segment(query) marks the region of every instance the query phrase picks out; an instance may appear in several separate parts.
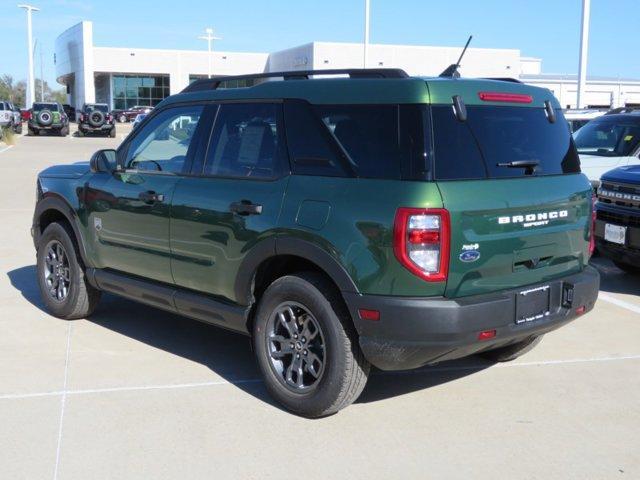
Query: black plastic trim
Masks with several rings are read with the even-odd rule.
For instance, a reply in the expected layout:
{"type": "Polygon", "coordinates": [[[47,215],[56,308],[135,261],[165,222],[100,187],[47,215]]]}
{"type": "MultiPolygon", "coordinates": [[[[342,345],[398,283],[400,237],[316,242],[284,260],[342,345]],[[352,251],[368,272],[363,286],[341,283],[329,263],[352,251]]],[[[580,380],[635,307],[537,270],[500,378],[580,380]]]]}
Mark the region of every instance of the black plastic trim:
{"type": "Polygon", "coordinates": [[[96,269],[87,269],[87,276],[91,284],[102,290],[152,306],[237,332],[249,335],[247,328],[248,308],[222,301],[208,295],[183,289],[175,286],[141,278],[110,270],[96,269]]]}

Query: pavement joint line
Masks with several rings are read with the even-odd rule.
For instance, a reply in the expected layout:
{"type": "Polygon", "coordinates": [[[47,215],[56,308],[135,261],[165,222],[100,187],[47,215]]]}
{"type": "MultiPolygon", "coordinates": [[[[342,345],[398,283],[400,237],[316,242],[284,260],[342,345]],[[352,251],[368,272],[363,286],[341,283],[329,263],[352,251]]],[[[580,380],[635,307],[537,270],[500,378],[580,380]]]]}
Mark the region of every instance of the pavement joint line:
{"type": "Polygon", "coordinates": [[[14,145],[10,145],[4,148],[0,149],[0,153],[2,153],[14,147],[14,145]]]}
{"type": "Polygon", "coordinates": [[[57,480],[58,476],[62,439],[63,435],[63,425],[66,402],[68,392],[67,389],[68,377],[70,358],[72,327],[73,323],[69,322],[67,330],[67,337],[65,361],[65,365],[63,387],[61,398],[61,404],[57,442],[56,455],[53,479],[57,480]]]}
{"type": "Polygon", "coordinates": [[[614,297],[605,293],[600,292],[598,296],[598,300],[603,300],[610,303],[626,309],[635,313],[640,313],[640,306],[635,305],[631,303],[614,297]]]}
{"type": "MultiPolygon", "coordinates": [[[[158,390],[170,390],[213,386],[234,385],[253,383],[262,383],[262,379],[258,378],[251,379],[225,380],[203,382],[197,382],[177,384],[133,386],[111,387],[87,389],[53,391],[19,394],[0,394],[0,400],[21,399],[61,396],[66,399],[66,396],[121,392],[128,392],[158,390]]],[[[640,354],[614,357],[601,357],[577,359],[556,360],[525,362],[518,362],[509,364],[454,366],[435,366],[428,369],[418,369],[401,372],[397,371],[381,372],[375,375],[377,376],[418,374],[432,372],[483,370],[488,367],[493,368],[505,368],[524,367],[606,362],[633,360],[640,360],[640,354]]]]}

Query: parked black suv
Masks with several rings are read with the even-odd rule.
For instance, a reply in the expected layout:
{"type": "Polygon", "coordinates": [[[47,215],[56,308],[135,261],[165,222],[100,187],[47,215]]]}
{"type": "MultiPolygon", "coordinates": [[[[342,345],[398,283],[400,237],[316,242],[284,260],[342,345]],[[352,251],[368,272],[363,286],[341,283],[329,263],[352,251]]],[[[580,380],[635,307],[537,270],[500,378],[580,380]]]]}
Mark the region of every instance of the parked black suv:
{"type": "Polygon", "coordinates": [[[78,131],[77,135],[81,137],[89,133],[98,133],[115,138],[116,134],[115,120],[109,112],[109,108],[107,104],[98,104],[90,103],[84,105],[81,111],[78,121],[78,131]]]}

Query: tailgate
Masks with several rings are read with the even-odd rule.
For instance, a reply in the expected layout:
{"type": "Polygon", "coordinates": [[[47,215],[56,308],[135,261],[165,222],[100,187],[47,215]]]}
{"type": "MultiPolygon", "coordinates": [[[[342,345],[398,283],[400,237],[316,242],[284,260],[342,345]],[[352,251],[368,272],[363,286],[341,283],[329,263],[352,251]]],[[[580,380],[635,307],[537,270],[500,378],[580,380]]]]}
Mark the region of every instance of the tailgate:
{"type": "Polygon", "coordinates": [[[452,229],[450,267],[445,295],[450,298],[485,293],[543,282],[579,271],[588,263],[588,241],[591,206],[591,188],[585,177],[579,174],[539,177],[525,177],[510,179],[491,179],[457,182],[438,182],[446,210],[450,212],[452,229]]]}

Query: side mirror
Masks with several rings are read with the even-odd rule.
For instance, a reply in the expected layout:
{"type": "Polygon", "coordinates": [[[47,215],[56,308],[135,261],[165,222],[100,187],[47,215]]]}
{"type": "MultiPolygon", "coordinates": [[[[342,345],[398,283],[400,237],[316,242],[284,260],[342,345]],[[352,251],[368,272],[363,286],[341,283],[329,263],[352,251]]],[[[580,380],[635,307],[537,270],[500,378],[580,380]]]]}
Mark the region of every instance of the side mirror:
{"type": "Polygon", "coordinates": [[[117,168],[117,160],[116,151],[112,149],[103,149],[105,150],[100,150],[94,153],[90,160],[90,169],[93,173],[97,173],[102,172],[109,173],[114,172],[117,168]]]}

